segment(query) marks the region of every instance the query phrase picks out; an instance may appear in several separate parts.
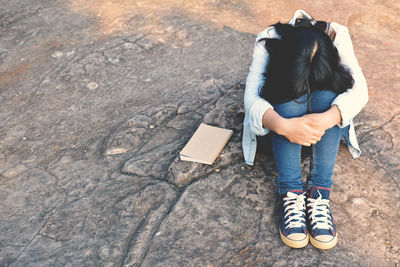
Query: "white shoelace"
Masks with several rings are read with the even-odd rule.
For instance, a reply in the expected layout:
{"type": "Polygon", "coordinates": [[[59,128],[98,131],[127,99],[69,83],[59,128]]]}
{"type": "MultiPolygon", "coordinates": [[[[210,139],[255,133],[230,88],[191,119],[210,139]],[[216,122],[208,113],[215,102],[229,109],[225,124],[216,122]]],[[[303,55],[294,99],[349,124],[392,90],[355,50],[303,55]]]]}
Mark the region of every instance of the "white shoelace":
{"type": "Polygon", "coordinates": [[[288,192],[286,197],[283,198],[285,208],[284,212],[286,213],[284,217],[286,219],[290,214],[290,218],[285,222],[288,223],[288,228],[293,228],[306,227],[305,220],[305,196],[304,194],[298,195],[294,193],[290,192],[288,192]],[[287,214],[286,211],[290,211],[287,214]]]}
{"type": "Polygon", "coordinates": [[[330,207],[328,199],[322,199],[322,197],[319,191],[317,190],[319,197],[316,199],[308,198],[308,202],[307,207],[311,207],[312,208],[308,211],[312,214],[310,215],[311,221],[311,225],[316,224],[312,227],[313,231],[316,228],[322,229],[333,230],[333,227],[332,222],[330,219],[331,216],[329,210],[330,207]]]}

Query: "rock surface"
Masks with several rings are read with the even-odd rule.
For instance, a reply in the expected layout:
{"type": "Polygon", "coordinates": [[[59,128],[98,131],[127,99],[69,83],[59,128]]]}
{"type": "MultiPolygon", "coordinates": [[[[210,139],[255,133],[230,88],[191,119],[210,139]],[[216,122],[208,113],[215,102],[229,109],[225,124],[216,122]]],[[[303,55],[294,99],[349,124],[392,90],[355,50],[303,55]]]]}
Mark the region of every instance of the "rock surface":
{"type": "MultiPolygon", "coordinates": [[[[394,0],[382,2],[342,1],[241,1],[112,1],[102,0],[36,1],[4,1],[0,6],[0,221],[0,266],[325,266],[393,266],[400,263],[400,233],[398,219],[400,215],[400,92],[400,73],[398,35],[400,5],[394,0]],[[298,250],[289,249],[279,240],[275,166],[271,157],[259,151],[255,165],[250,167],[244,163],[241,147],[244,84],[251,60],[255,34],[276,21],[287,21],[297,7],[305,9],[317,18],[340,22],[349,27],[357,57],[369,84],[370,102],[354,120],[363,155],[354,161],[343,144],[340,148],[334,176],[332,208],[339,234],[339,244],[331,251],[319,251],[311,246],[298,250]],[[180,161],[179,153],[201,122],[234,130],[233,136],[212,166],[180,161]]],[[[307,158],[303,163],[305,170],[308,165],[307,158]]]]}

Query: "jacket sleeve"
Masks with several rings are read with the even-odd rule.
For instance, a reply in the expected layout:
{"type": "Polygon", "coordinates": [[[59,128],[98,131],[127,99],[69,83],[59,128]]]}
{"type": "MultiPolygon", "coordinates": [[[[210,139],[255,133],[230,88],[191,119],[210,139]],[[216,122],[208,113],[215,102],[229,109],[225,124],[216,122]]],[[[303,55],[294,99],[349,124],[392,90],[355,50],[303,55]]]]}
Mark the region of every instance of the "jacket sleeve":
{"type": "Polygon", "coordinates": [[[336,32],[336,35],[334,43],[338,50],[341,61],[341,63],[349,69],[352,74],[354,81],[353,87],[348,89],[343,93],[337,96],[332,103],[332,105],[337,105],[341,113],[342,121],[338,126],[342,128],[348,126],[352,121],[354,117],[358,114],[368,101],[368,89],[366,81],[355,55],[349,31],[347,27],[334,22],[331,25],[336,32]]]}
{"type": "Polygon", "coordinates": [[[266,79],[265,74],[266,67],[268,63],[269,59],[268,53],[264,46],[262,42],[258,42],[261,38],[270,37],[270,32],[275,32],[274,28],[269,28],[258,34],[255,42],[252,62],[249,69],[249,73],[246,80],[246,85],[244,97],[245,112],[249,114],[249,122],[250,128],[253,133],[257,135],[264,135],[268,133],[270,129],[263,128],[262,122],[262,118],[266,110],[270,108],[273,108],[271,104],[260,96],[260,91],[264,84],[266,79]]]}

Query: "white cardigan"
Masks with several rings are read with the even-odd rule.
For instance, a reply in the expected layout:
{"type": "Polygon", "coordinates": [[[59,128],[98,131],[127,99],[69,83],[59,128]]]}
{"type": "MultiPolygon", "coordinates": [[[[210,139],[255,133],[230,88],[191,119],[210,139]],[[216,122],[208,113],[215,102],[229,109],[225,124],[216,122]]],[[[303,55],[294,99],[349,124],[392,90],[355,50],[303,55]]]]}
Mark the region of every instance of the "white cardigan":
{"type": "MultiPolygon", "coordinates": [[[[260,96],[260,91],[264,84],[266,78],[264,74],[267,65],[269,61],[269,55],[264,45],[264,41],[258,41],[263,38],[280,38],[274,28],[272,27],[266,29],[257,35],[254,48],[253,58],[247,78],[244,98],[245,112],[245,119],[243,125],[242,145],[244,157],[247,164],[253,165],[257,146],[256,135],[262,136],[268,133],[269,129],[263,128],[262,123],[262,117],[267,109],[273,108],[271,104],[260,96]]],[[[344,134],[350,152],[354,158],[360,157],[361,152],[356,137],[355,129],[353,123],[353,118],[358,114],[368,101],[368,90],[366,80],[355,56],[348,28],[333,21],[330,25],[336,32],[334,43],[339,53],[341,63],[351,71],[354,81],[353,87],[348,89],[343,93],[337,96],[332,103],[338,106],[342,119],[342,123],[338,126],[342,128],[350,125],[349,131],[344,134]]],[[[293,25],[296,18],[304,16],[311,17],[302,10],[297,10],[289,23],[293,25]]]]}

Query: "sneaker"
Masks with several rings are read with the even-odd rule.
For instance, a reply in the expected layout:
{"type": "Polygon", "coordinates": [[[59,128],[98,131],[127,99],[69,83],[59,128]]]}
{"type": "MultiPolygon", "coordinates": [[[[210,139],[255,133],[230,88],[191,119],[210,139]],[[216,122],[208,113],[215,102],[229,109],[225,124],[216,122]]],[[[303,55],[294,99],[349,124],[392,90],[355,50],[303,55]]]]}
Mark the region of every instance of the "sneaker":
{"type": "Polygon", "coordinates": [[[305,194],[300,190],[294,190],[289,192],[286,194],[282,194],[279,199],[281,220],[280,227],[280,233],[281,239],[285,245],[294,248],[301,248],[306,246],[309,241],[309,237],[306,224],[306,217],[305,198],[305,194]]]}
{"type": "Polygon", "coordinates": [[[313,246],[322,249],[330,249],[334,247],[337,243],[337,237],[336,228],[334,224],[333,219],[330,208],[329,199],[330,189],[322,187],[312,187],[309,193],[307,201],[307,212],[308,224],[310,235],[310,241],[313,246]]]}

